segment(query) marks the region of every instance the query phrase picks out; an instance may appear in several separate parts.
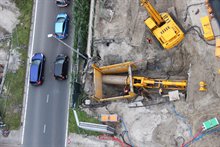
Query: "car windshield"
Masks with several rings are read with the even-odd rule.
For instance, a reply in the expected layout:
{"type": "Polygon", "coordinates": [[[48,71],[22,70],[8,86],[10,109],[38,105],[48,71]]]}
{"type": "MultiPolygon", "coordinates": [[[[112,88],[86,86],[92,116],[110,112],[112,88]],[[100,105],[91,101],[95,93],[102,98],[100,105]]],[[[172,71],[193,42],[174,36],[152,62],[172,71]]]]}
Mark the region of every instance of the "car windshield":
{"type": "Polygon", "coordinates": [[[36,60],[32,61],[32,64],[38,65],[42,62],[39,60],[36,60]]]}
{"type": "Polygon", "coordinates": [[[58,60],[57,60],[55,64],[63,64],[64,60],[62,59],[58,60]]]}
{"type": "Polygon", "coordinates": [[[60,0],[57,0],[56,3],[56,4],[60,5],[65,4],[65,2],[60,0]]]}
{"type": "Polygon", "coordinates": [[[62,23],[64,22],[65,18],[58,18],[57,22],[62,23]]]}

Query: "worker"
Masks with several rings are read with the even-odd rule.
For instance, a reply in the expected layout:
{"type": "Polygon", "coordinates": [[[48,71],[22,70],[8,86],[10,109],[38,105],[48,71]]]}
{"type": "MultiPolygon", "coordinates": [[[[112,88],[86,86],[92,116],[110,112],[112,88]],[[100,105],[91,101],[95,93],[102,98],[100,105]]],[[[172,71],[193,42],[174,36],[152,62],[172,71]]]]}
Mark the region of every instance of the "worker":
{"type": "Polygon", "coordinates": [[[146,39],[149,44],[152,44],[152,39],[147,37],[146,39]]]}
{"type": "Polygon", "coordinates": [[[162,95],[163,93],[163,89],[161,87],[159,90],[159,94],[162,95]]]}
{"type": "Polygon", "coordinates": [[[129,94],[130,90],[131,89],[127,86],[125,86],[124,89],[124,95],[129,94]]]}

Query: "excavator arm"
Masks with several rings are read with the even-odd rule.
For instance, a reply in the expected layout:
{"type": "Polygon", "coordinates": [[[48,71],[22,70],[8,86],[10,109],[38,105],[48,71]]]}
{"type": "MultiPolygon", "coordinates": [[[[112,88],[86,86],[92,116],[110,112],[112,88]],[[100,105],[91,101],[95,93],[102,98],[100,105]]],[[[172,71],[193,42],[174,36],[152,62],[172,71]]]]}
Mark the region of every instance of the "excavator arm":
{"type": "Polygon", "coordinates": [[[139,0],[141,1],[141,5],[145,7],[149,14],[152,19],[153,19],[157,26],[159,26],[159,27],[163,25],[165,22],[161,16],[155,8],[154,10],[154,7],[150,4],[149,0],[139,0]]]}
{"type": "MultiPolygon", "coordinates": [[[[143,87],[149,89],[147,88],[152,89],[158,89],[160,88],[170,90],[185,90],[187,85],[187,81],[185,80],[173,80],[157,79],[152,79],[144,77],[134,76],[132,78],[133,81],[132,82],[134,87],[143,87]]],[[[130,81],[127,82],[130,83],[130,81]]]]}

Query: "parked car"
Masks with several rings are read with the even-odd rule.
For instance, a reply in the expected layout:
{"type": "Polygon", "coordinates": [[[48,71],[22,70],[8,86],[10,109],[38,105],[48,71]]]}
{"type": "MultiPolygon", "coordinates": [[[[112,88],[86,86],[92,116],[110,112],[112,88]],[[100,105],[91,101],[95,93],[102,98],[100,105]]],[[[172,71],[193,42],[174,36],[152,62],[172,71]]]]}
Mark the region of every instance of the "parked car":
{"type": "Polygon", "coordinates": [[[31,60],[30,73],[30,83],[33,85],[41,85],[43,83],[44,77],[44,67],[46,58],[45,57],[42,53],[35,53],[32,58],[31,60]]]}
{"type": "Polygon", "coordinates": [[[56,58],[55,62],[54,63],[54,75],[55,79],[59,80],[63,80],[67,79],[68,73],[68,68],[69,60],[68,56],[67,56],[63,54],[59,54],[56,58]]]}
{"type": "Polygon", "coordinates": [[[55,29],[55,36],[59,39],[64,39],[68,36],[68,32],[69,16],[65,13],[61,13],[59,14],[58,14],[56,18],[55,29]]]}
{"type": "Polygon", "coordinates": [[[70,1],[71,0],[55,0],[56,5],[59,7],[65,7],[69,5],[70,1]]]}

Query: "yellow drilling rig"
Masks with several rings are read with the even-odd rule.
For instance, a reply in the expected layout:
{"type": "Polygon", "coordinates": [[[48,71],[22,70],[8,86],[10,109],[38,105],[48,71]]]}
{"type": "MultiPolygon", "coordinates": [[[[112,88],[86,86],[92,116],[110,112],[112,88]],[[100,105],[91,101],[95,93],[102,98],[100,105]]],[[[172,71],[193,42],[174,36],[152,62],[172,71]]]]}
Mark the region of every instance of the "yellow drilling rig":
{"type": "Polygon", "coordinates": [[[107,66],[99,67],[94,64],[93,63],[94,75],[94,87],[95,93],[93,97],[96,100],[100,102],[116,100],[123,99],[131,99],[136,97],[137,95],[135,92],[134,88],[143,87],[141,88],[149,89],[153,89],[174,90],[186,91],[187,81],[185,80],[174,80],[156,79],[152,79],[147,77],[135,76],[132,75],[132,68],[134,71],[138,67],[135,62],[126,62],[124,63],[116,64],[107,66]],[[121,85],[130,87],[126,94],[122,95],[123,96],[105,97],[103,95],[103,84],[121,85]],[[123,76],[119,75],[117,75],[121,73],[128,73],[128,75],[123,76]]]}
{"type": "Polygon", "coordinates": [[[178,45],[184,38],[184,33],[174,21],[168,13],[158,13],[158,11],[153,7],[149,1],[150,0],[139,0],[141,1],[141,5],[145,7],[148,12],[150,16],[150,17],[145,20],[145,23],[149,29],[152,33],[157,39],[163,47],[164,48],[168,50],[178,45]]]}

